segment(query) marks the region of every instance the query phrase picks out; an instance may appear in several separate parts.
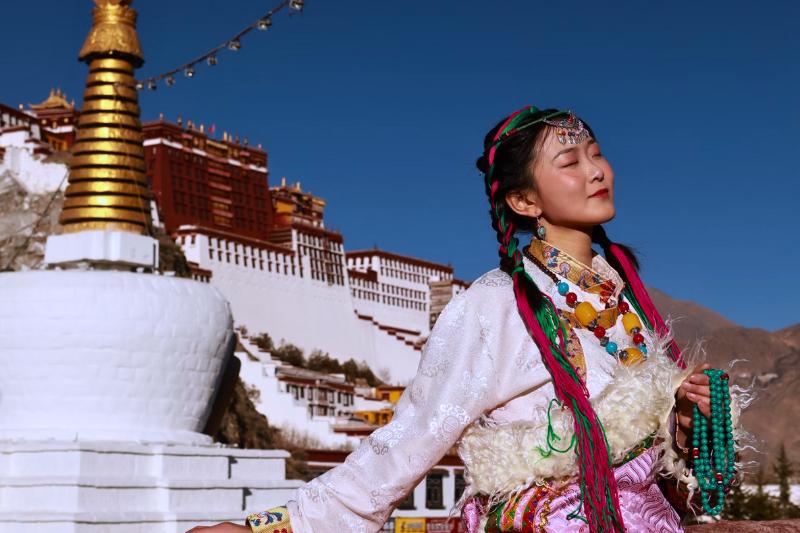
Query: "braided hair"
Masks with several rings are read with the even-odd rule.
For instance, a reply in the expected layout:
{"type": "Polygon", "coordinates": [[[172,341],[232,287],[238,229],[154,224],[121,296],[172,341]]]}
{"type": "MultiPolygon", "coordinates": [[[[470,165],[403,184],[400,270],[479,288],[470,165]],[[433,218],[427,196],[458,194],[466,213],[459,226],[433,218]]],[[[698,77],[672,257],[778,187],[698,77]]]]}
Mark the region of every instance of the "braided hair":
{"type": "MultiPolygon", "coordinates": [[[[567,357],[565,329],[549,296],[541,292],[525,267],[516,232],[531,231],[534,225],[530,217],[519,215],[509,208],[505,200],[507,192],[530,189],[533,184],[529,170],[545,137],[546,127],[544,120],[568,113],[554,109],[541,110],[530,105],[505,118],[485,136],[483,153],[476,164],[485,176],[485,189],[489,200],[492,225],[496,232],[499,245],[500,268],[511,276],[518,311],[529,333],[539,349],[545,366],[550,373],[557,400],[571,410],[574,420],[575,449],[579,465],[580,506],[567,517],[586,521],[591,532],[624,531],[612,461],[602,424],[589,401],[589,394],[585,384],[567,357]]],[[[597,225],[593,233],[593,241],[602,247],[610,265],[615,268],[626,283],[626,296],[641,313],[649,327],[665,328],[664,323],[652,304],[637,274],[638,262],[630,249],[610,241],[602,227],[597,225]]],[[[673,342],[673,357],[679,360],[680,354],[673,342]]]]}

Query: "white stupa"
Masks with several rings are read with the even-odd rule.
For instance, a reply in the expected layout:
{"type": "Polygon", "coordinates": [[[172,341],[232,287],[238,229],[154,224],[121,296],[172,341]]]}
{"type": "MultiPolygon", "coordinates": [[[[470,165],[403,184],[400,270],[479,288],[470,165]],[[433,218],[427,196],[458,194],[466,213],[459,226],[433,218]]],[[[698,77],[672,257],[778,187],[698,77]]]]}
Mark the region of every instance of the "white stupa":
{"type": "Polygon", "coordinates": [[[0,532],[182,532],[198,524],[230,520],[240,522],[247,513],[284,503],[299,482],[285,479],[285,450],[241,450],[216,446],[203,431],[235,345],[230,307],[220,292],[206,283],[156,274],[158,242],[150,236],[150,192],[146,182],[137,94],[132,71],[144,62],[135,29],[136,14],[128,0],[95,0],[94,24],[79,57],[90,66],[61,219],[65,233],[48,238],[45,259],[50,269],[0,273],[0,532]]]}

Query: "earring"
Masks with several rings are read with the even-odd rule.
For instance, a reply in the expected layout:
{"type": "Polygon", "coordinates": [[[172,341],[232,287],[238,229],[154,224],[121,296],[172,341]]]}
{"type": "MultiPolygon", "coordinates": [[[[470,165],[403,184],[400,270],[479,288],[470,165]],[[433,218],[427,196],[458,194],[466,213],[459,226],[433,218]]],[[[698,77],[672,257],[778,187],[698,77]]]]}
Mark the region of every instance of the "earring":
{"type": "Polygon", "coordinates": [[[546,234],[546,230],[544,226],[542,225],[539,217],[536,217],[536,235],[539,239],[543,240],[545,238],[546,234]]]}

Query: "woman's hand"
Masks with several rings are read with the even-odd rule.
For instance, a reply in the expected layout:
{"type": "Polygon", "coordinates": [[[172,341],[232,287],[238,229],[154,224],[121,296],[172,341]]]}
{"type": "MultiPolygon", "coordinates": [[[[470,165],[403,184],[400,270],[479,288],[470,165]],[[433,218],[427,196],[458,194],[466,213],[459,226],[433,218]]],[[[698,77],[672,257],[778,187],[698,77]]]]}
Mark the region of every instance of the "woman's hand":
{"type": "Polygon", "coordinates": [[[251,527],[244,525],[239,525],[229,522],[225,522],[212,526],[197,526],[186,532],[187,533],[251,533],[251,527]]]}
{"type": "Polygon", "coordinates": [[[683,382],[676,393],[676,408],[677,426],[676,439],[678,446],[685,449],[692,431],[693,413],[693,405],[697,404],[701,413],[707,417],[710,416],[710,395],[709,378],[702,371],[712,367],[708,363],[697,366],[683,382]]]}

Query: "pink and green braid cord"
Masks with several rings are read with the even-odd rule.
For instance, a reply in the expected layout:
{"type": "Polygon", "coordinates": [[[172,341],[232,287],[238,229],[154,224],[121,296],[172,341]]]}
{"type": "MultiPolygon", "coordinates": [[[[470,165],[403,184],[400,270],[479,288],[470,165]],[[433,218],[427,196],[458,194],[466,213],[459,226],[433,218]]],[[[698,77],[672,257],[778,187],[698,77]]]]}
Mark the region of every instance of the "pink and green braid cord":
{"type": "Polygon", "coordinates": [[[490,147],[487,160],[486,187],[490,201],[494,225],[498,235],[499,254],[508,260],[518,309],[525,326],[541,352],[543,361],[550,374],[557,399],[573,413],[576,450],[580,468],[579,483],[584,517],[580,516],[578,508],[569,516],[587,521],[591,533],[616,531],[623,532],[625,528],[621,516],[618,493],[607,442],[601,423],[588,400],[589,394],[583,381],[567,358],[566,335],[551,299],[543,294],[542,304],[535,311],[529,301],[526,288],[536,284],[526,271],[513,224],[506,214],[505,201],[496,197],[500,184],[494,171],[496,153],[505,140],[516,133],[554,116],[561,115],[563,111],[532,118],[541,112],[535,107],[529,106],[510,115],[499,128],[490,147]]]}

